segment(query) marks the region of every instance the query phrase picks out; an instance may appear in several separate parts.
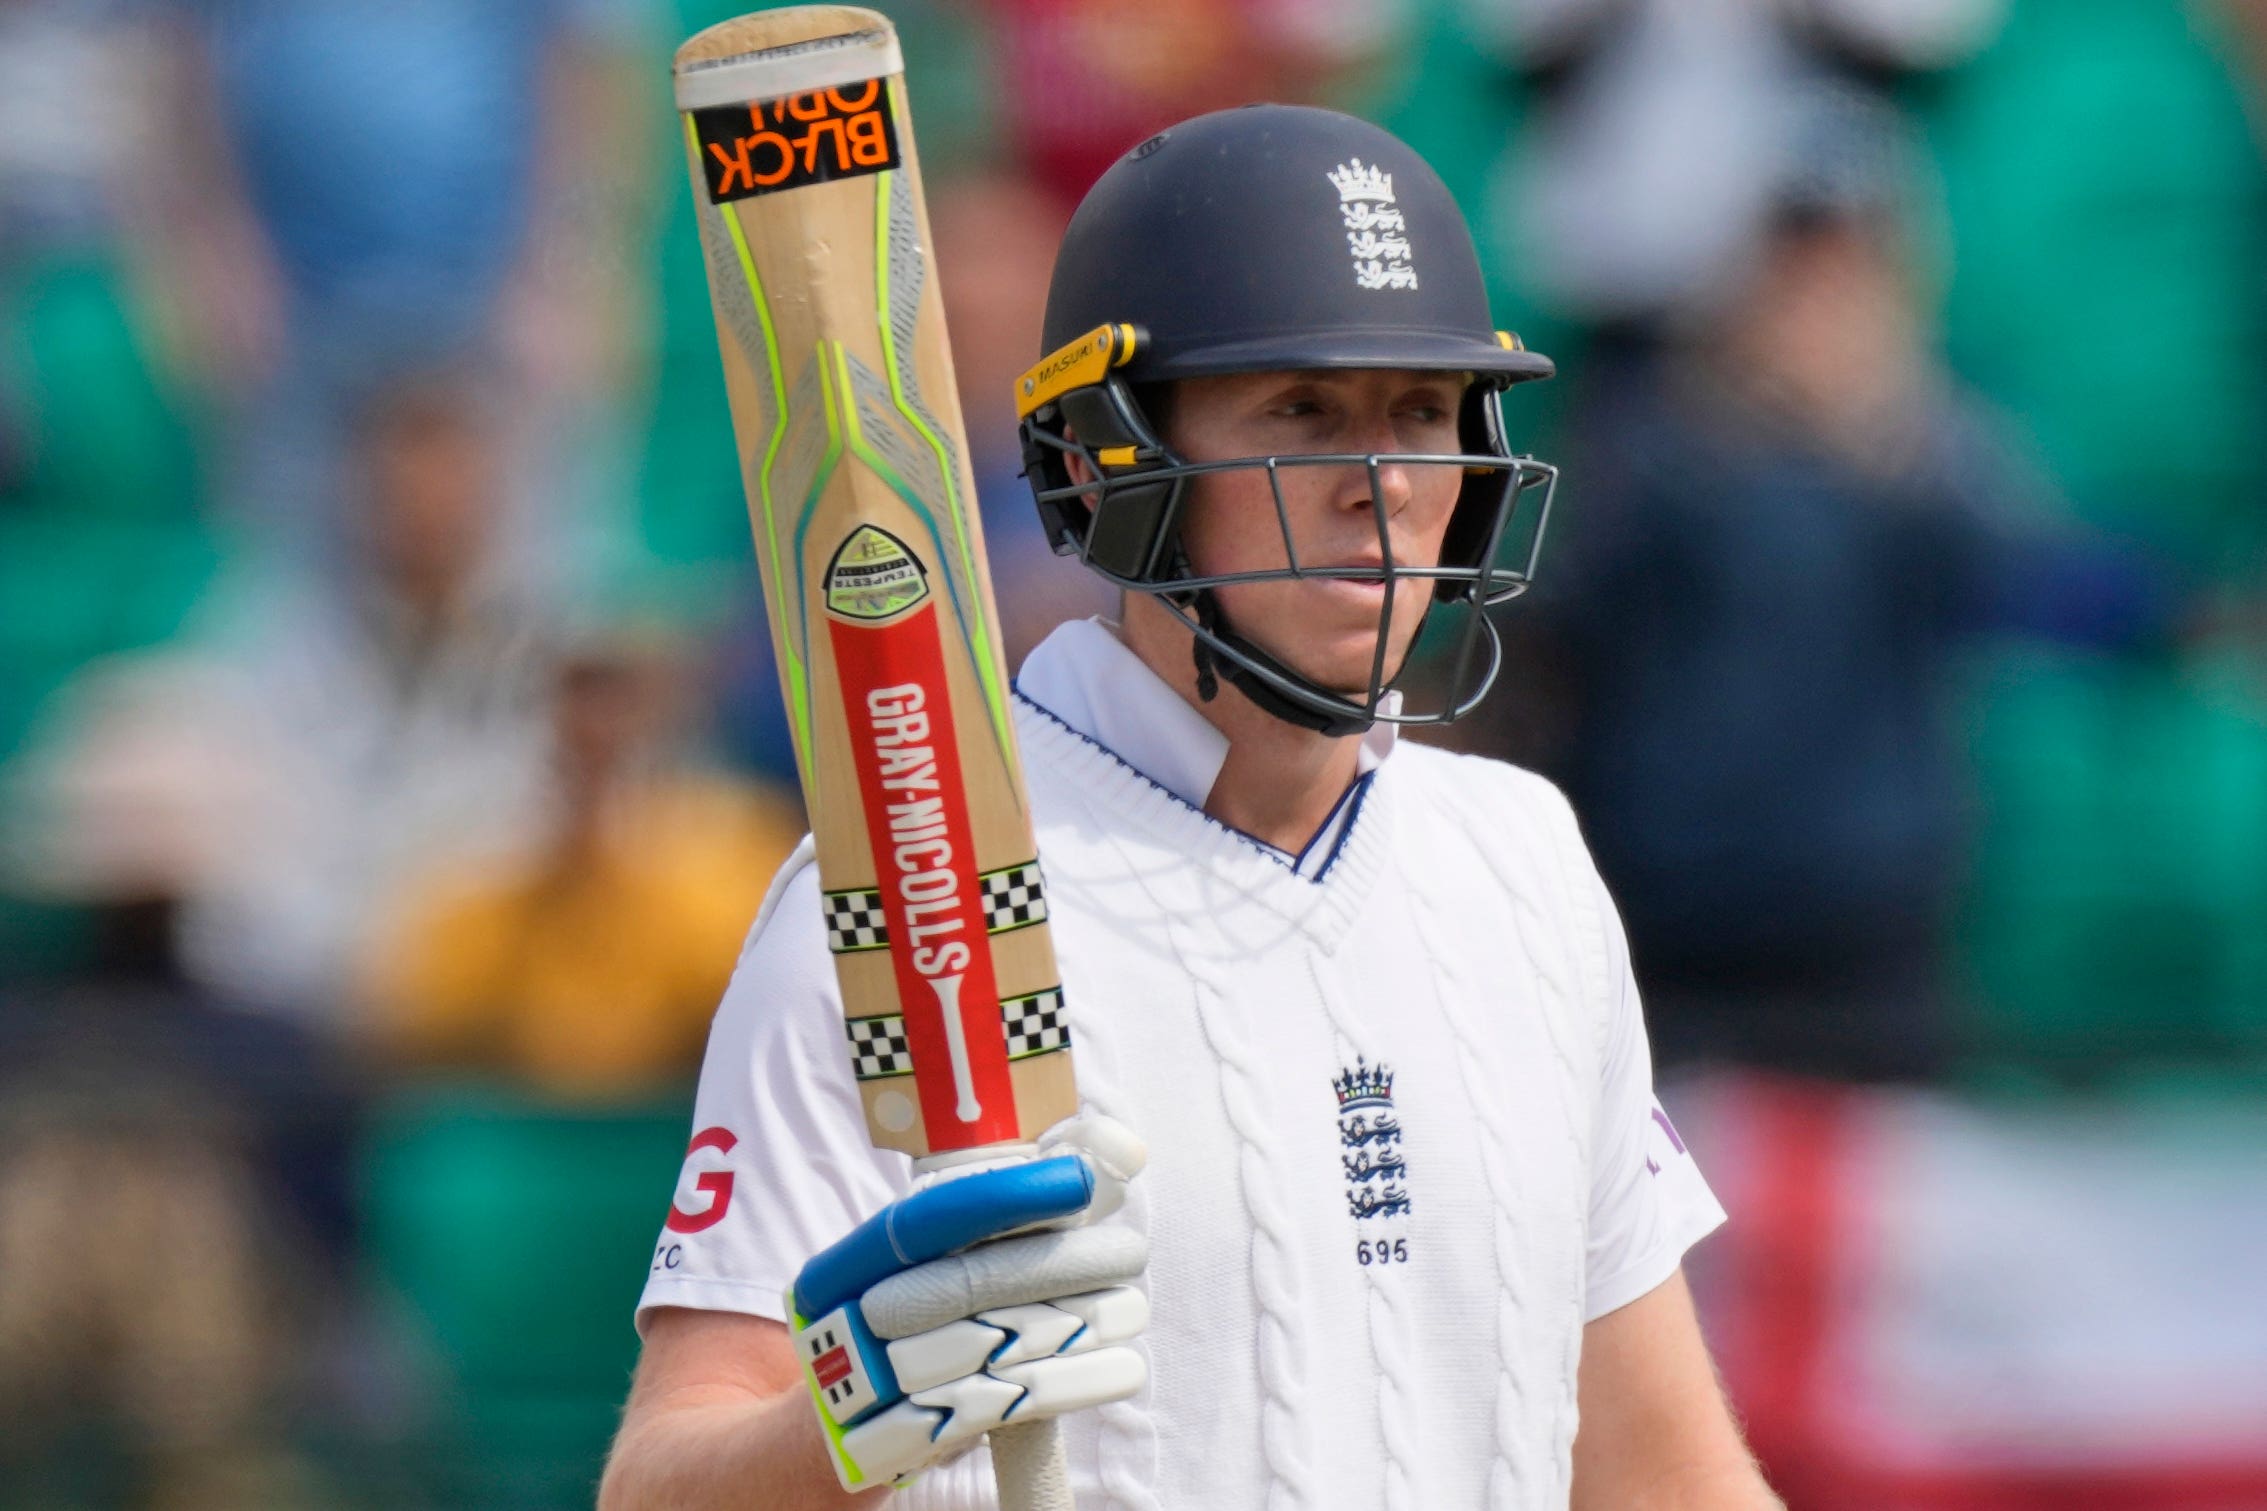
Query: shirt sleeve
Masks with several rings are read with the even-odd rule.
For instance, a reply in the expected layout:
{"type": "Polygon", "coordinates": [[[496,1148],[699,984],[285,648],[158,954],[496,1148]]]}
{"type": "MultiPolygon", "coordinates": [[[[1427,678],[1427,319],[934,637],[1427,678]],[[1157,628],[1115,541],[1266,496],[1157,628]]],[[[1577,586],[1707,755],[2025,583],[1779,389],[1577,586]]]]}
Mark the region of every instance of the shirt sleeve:
{"type": "Polygon", "coordinates": [[[804,1261],[911,1186],[910,1160],[871,1146],[842,1034],[841,999],[825,944],[816,869],[808,840],[788,861],[758,917],[712,1026],[696,1099],[693,1133],[638,1307],[640,1329],[650,1308],[666,1306],[732,1311],[785,1321],[784,1292],[804,1261]]]}
{"type": "Polygon", "coordinates": [[[1687,1249],[1726,1220],[1725,1213],[1654,1093],[1650,1052],[1622,925],[1609,896],[1593,871],[1589,879],[1606,936],[1605,1041],[1596,1126],[1587,1254],[1585,1321],[1594,1320],[1646,1294],[1675,1274],[1687,1249]]]}

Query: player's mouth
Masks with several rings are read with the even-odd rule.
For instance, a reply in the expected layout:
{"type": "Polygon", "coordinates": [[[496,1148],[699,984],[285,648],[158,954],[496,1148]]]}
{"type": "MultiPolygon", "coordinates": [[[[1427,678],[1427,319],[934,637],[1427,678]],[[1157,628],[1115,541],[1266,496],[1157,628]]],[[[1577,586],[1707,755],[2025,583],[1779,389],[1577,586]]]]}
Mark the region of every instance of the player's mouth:
{"type": "Polygon", "coordinates": [[[1321,565],[1310,569],[1315,575],[1304,577],[1304,581],[1366,600],[1382,597],[1386,587],[1386,570],[1382,560],[1374,557],[1348,559],[1321,565]]]}

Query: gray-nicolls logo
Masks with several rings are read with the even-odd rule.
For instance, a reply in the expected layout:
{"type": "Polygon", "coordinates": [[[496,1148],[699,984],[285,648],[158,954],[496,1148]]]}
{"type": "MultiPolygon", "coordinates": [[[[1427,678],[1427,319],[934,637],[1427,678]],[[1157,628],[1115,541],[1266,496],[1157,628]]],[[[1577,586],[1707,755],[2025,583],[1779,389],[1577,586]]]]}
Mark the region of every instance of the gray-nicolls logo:
{"type": "Polygon", "coordinates": [[[1419,286],[1403,214],[1396,206],[1391,175],[1354,157],[1327,174],[1338,195],[1357,285],[1366,289],[1415,289],[1419,286]]]}

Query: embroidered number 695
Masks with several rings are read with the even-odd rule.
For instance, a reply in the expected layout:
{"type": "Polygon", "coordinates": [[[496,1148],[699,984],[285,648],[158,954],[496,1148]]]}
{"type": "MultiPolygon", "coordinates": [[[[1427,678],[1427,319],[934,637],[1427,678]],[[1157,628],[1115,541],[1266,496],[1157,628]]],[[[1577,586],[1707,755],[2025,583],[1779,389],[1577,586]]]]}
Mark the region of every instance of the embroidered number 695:
{"type": "Polygon", "coordinates": [[[1406,1237],[1389,1240],[1359,1240],[1357,1244],[1357,1258],[1361,1265],[1404,1263],[1409,1261],[1408,1241],[1406,1237]]]}

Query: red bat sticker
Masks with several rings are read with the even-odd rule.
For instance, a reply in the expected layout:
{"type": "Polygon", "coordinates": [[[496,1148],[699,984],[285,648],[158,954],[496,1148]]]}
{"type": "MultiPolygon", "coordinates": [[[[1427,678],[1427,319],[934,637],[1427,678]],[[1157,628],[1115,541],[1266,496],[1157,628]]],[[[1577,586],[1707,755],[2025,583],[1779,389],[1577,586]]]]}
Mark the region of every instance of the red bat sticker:
{"type": "Polygon", "coordinates": [[[830,636],[851,723],[855,762],[927,1140],[936,1152],[1015,1140],[1019,1127],[936,611],[918,558],[886,531],[863,525],[840,548],[829,576],[830,636]]]}

